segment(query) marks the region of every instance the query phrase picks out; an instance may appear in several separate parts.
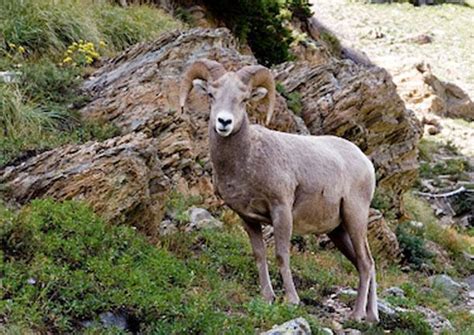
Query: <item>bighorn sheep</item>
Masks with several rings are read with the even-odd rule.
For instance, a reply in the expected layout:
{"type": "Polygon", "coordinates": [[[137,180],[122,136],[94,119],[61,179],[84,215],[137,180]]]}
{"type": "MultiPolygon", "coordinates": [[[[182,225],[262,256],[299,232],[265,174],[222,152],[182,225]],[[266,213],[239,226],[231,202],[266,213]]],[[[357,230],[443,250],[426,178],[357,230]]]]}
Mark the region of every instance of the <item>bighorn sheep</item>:
{"type": "Polygon", "coordinates": [[[194,62],[187,70],[180,88],[180,104],[182,112],[189,92],[194,88],[209,95],[210,103],[209,136],[210,154],[214,172],[214,184],[218,193],[229,207],[239,214],[250,239],[258,270],[262,294],[266,301],[272,302],[275,295],[270,281],[261,224],[272,224],[274,229],[276,256],[288,302],[298,304],[299,298],[294,285],[290,267],[289,252],[292,231],[301,234],[327,234],[338,248],[354,265],[359,273],[359,287],[352,318],[358,320],[364,318],[368,321],[378,321],[375,266],[367,240],[368,211],[375,188],[375,177],[373,165],[357,146],[344,139],[332,136],[304,136],[274,131],[258,125],[250,124],[246,111],[246,102],[266,98],[268,106],[267,124],[272,116],[275,99],[275,84],[270,71],[262,66],[246,66],[236,72],[227,72],[220,63],[205,59],[194,62]]]}

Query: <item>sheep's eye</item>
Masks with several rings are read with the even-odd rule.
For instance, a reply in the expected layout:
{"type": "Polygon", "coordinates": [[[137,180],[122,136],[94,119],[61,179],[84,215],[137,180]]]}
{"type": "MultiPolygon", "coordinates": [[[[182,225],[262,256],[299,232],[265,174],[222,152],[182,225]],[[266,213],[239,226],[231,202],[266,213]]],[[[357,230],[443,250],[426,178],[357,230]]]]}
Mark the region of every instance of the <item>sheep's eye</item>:
{"type": "Polygon", "coordinates": [[[213,94],[209,92],[208,94],[209,98],[214,99],[214,95],[213,94]]]}

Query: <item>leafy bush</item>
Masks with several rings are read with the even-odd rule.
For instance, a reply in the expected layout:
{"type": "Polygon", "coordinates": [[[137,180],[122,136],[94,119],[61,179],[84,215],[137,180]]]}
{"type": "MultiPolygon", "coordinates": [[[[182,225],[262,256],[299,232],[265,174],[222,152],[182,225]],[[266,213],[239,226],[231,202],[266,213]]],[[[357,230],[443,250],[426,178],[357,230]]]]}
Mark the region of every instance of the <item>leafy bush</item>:
{"type": "Polygon", "coordinates": [[[301,19],[305,19],[311,15],[308,2],[304,0],[247,0],[243,1],[221,0],[204,0],[205,5],[217,19],[224,21],[229,29],[241,40],[248,43],[259,62],[267,66],[280,63],[290,59],[291,55],[289,48],[292,41],[291,31],[284,25],[284,15],[281,15],[284,10],[288,11],[301,19]]]}
{"type": "Polygon", "coordinates": [[[404,223],[398,225],[396,231],[396,235],[400,245],[404,260],[410,264],[413,268],[417,269],[421,269],[423,264],[431,264],[431,259],[435,256],[425,248],[425,241],[423,235],[419,233],[416,233],[414,227],[411,226],[411,223],[404,223]]]}

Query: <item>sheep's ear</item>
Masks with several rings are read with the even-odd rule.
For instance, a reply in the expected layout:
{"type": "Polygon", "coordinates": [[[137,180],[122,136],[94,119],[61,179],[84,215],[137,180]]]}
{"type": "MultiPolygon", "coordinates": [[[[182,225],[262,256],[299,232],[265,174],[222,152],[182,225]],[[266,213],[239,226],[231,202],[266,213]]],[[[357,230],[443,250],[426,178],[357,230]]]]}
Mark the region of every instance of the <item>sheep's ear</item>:
{"type": "Polygon", "coordinates": [[[196,79],[192,81],[194,89],[198,92],[200,93],[207,94],[208,90],[208,86],[206,81],[200,79],[196,79]]]}
{"type": "Polygon", "coordinates": [[[252,91],[251,98],[249,98],[253,101],[257,101],[260,100],[266,96],[268,92],[268,91],[266,88],[262,87],[258,87],[252,91]]]}

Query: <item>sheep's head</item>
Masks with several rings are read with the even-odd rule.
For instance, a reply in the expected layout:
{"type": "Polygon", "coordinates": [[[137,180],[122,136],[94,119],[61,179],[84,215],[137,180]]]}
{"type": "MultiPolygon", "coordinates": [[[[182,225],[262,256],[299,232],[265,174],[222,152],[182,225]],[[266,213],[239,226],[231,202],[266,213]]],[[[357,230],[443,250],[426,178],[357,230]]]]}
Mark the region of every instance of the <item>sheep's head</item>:
{"type": "Polygon", "coordinates": [[[268,109],[266,123],[270,122],[273,113],[275,98],[275,84],[270,71],[266,68],[260,65],[252,66],[246,66],[236,72],[227,72],[220,63],[206,59],[202,59],[195,62],[188,68],[181,85],[180,94],[180,105],[183,110],[188,93],[193,87],[200,92],[208,95],[211,107],[210,122],[213,129],[222,137],[226,137],[238,131],[246,115],[246,103],[251,100],[255,101],[266,98],[268,105],[268,109]]]}

